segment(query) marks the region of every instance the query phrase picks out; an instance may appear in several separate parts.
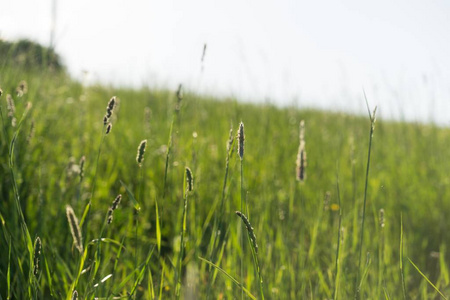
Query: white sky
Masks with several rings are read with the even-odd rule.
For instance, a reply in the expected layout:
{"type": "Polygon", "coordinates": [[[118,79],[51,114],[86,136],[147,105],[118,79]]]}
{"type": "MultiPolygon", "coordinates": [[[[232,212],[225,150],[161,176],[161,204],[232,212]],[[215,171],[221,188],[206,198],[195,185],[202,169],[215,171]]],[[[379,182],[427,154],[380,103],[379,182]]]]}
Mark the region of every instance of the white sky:
{"type": "MultiPolygon", "coordinates": [[[[229,0],[225,1],[199,0],[94,0],[57,0],[56,47],[74,76],[81,78],[82,70],[89,70],[94,80],[120,85],[176,87],[181,82],[188,89],[220,96],[234,96],[244,100],[289,104],[296,100],[300,107],[310,106],[359,112],[365,112],[362,88],[366,90],[370,104],[379,106],[380,117],[426,121],[431,120],[450,126],[450,1],[438,0],[385,0],[371,1],[349,0],[344,1],[330,0],[315,1],[289,0],[229,0]],[[207,47],[203,74],[200,60],[205,42],[207,47]]],[[[51,19],[51,0],[0,0],[0,37],[9,39],[27,37],[48,45],[50,39],[51,19]]]]}

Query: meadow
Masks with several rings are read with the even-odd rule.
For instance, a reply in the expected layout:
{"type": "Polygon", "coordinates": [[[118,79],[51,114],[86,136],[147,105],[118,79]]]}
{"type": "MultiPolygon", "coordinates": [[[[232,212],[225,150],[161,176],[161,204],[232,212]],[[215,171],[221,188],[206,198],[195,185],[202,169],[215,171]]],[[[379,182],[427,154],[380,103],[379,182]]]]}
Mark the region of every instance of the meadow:
{"type": "Polygon", "coordinates": [[[10,50],[0,63],[1,112],[0,149],[0,299],[353,299],[443,299],[450,294],[449,260],[450,168],[450,130],[435,125],[388,121],[373,113],[375,101],[368,96],[370,114],[363,116],[293,107],[281,108],[267,104],[247,104],[234,99],[222,99],[197,95],[188,89],[161,90],[116,88],[109,86],[87,86],[71,78],[63,69],[19,63],[10,50]],[[300,171],[297,165],[299,145],[302,151],[300,171]]]}

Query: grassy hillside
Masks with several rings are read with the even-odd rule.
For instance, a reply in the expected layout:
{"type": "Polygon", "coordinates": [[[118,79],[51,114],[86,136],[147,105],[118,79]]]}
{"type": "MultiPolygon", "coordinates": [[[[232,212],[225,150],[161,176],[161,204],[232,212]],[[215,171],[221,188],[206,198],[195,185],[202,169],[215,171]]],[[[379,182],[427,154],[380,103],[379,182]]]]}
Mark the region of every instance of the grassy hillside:
{"type": "Polygon", "coordinates": [[[449,206],[450,130],[430,125],[384,122],[381,116],[375,123],[366,198],[365,216],[363,212],[371,122],[368,118],[328,112],[239,103],[234,99],[208,99],[191,94],[177,97],[176,91],[130,90],[99,86],[85,87],[62,73],[3,65],[0,75],[2,125],[0,145],[0,218],[0,299],[70,299],[76,289],[79,299],[126,297],[141,299],[164,298],[201,299],[263,298],[272,299],[351,299],[359,288],[360,299],[439,299],[439,293],[426,281],[425,276],[445,295],[450,295],[449,260],[449,206]],[[305,145],[307,153],[306,179],[302,182],[296,180],[296,162],[299,145],[299,122],[305,120],[305,145]],[[108,135],[103,120],[108,102],[115,95],[116,103],[111,119],[112,129],[108,135]],[[236,137],[241,120],[244,125],[245,145],[242,162],[238,154],[236,137]],[[258,248],[257,253],[246,227],[235,211],[243,211],[251,224],[258,248]],[[108,210],[119,193],[122,198],[111,223],[107,225],[108,210]],[[146,138],[147,144],[141,167],[136,161],[139,143],[146,138]],[[73,232],[81,224],[82,242],[75,243],[68,219],[72,220],[73,232]],[[187,191],[186,166],[194,173],[193,191],[187,191]],[[24,79],[28,88],[23,95],[16,89],[24,79]],[[226,151],[231,127],[234,140],[231,149],[226,151]],[[8,109],[7,97],[14,100],[15,112],[8,109]],[[360,242],[363,217],[364,221],[364,241],[360,242]],[[67,213],[69,204],[78,220],[67,213]],[[37,236],[41,242],[41,250],[36,249],[37,236]],[[421,270],[422,276],[409,260],[421,270]],[[83,168],[79,160],[84,156],[83,168]]]}

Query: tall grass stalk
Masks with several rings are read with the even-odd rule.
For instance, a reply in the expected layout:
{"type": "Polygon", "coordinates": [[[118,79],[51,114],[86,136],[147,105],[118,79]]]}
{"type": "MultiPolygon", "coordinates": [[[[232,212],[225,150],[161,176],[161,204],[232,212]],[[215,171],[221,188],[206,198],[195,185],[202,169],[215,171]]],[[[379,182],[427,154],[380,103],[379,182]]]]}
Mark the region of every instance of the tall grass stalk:
{"type": "Polygon", "coordinates": [[[7,298],[8,300],[11,299],[11,251],[12,245],[11,236],[9,236],[8,251],[8,258],[7,277],[7,298]]]}
{"type": "Polygon", "coordinates": [[[337,242],[337,246],[335,260],[335,272],[334,276],[335,280],[335,284],[334,282],[335,288],[333,294],[333,299],[336,300],[338,299],[339,290],[340,278],[340,252],[341,232],[342,216],[343,212],[342,211],[340,193],[339,178],[337,175],[336,186],[337,194],[339,210],[339,218],[338,229],[337,242]]]}
{"type": "MultiPolygon", "coordinates": [[[[224,240],[225,230],[223,222],[224,215],[224,208],[229,168],[229,161],[234,149],[233,145],[235,140],[233,136],[233,130],[231,127],[229,134],[229,138],[227,142],[227,150],[225,168],[225,172],[223,180],[222,191],[220,205],[220,209],[215,213],[212,233],[214,236],[209,258],[210,261],[214,261],[217,253],[221,247],[221,245],[224,240]]],[[[214,283],[214,277],[212,272],[211,272],[209,278],[208,297],[210,293],[210,289],[214,283]]],[[[211,270],[211,264],[209,269],[211,270]]]]}
{"type": "Polygon", "coordinates": [[[172,117],[172,119],[169,132],[169,137],[167,149],[166,153],[165,164],[164,176],[163,187],[163,201],[165,198],[166,192],[167,178],[168,172],[169,160],[171,152],[173,135],[173,130],[175,119],[175,112],[172,117]]]}
{"type": "Polygon", "coordinates": [[[177,265],[177,269],[175,279],[175,295],[176,299],[180,299],[181,289],[182,271],[182,267],[184,252],[185,245],[184,244],[185,235],[187,230],[187,215],[188,197],[189,191],[191,191],[193,186],[192,177],[192,173],[190,169],[186,166],[185,170],[183,182],[184,204],[183,208],[182,221],[181,235],[180,244],[179,255],[177,265]]]}
{"type": "MultiPolygon", "coordinates": [[[[17,128],[10,143],[8,155],[8,166],[10,173],[12,183],[16,209],[19,217],[20,226],[22,231],[22,235],[25,241],[25,245],[28,251],[29,263],[29,270],[28,291],[29,297],[32,297],[31,290],[33,284],[32,277],[33,276],[32,272],[34,247],[22,209],[20,201],[20,197],[16,179],[16,175],[14,169],[14,151],[16,142],[22,125],[24,120],[28,113],[31,108],[31,103],[28,101],[27,105],[17,126],[17,128]]],[[[7,137],[6,129],[3,114],[2,107],[0,104],[0,116],[2,120],[2,125],[4,133],[5,139],[7,137]]]]}
{"type": "Polygon", "coordinates": [[[368,149],[368,156],[367,160],[365,180],[364,199],[363,205],[362,220],[360,232],[359,251],[359,257],[357,274],[356,281],[356,294],[355,298],[359,300],[360,294],[360,284],[359,282],[361,269],[362,251],[363,247],[364,235],[365,217],[367,197],[370,162],[372,146],[373,133],[375,128],[376,115],[376,111],[377,107],[376,106],[371,114],[369,107],[366,96],[365,96],[370,122],[369,142],[368,149]]]}
{"type": "MultiPolygon", "coordinates": [[[[80,270],[70,292],[71,295],[74,291],[78,282],[86,257],[86,252],[88,247],[89,239],[89,224],[92,207],[92,200],[94,197],[98,172],[99,164],[101,153],[102,148],[105,138],[107,134],[106,129],[113,112],[116,100],[115,96],[110,99],[106,108],[106,113],[103,119],[103,126],[102,126],[100,142],[97,153],[94,175],[92,182],[92,187],[88,202],[85,207],[79,226],[81,227],[82,234],[85,238],[85,250],[82,256],[78,258],[79,270],[80,270]]],[[[100,265],[94,261],[95,265],[93,270],[91,280],[95,280],[95,275],[100,265]]],[[[99,259],[100,255],[100,246],[99,244],[101,239],[100,237],[97,243],[96,259],[99,259]]],[[[102,224],[103,227],[101,231],[100,235],[102,235],[105,224],[102,224]]],[[[80,176],[80,185],[82,179],[80,176]]]]}
{"type": "Polygon", "coordinates": [[[402,215],[401,213],[400,236],[400,248],[399,255],[400,253],[399,262],[399,266],[401,277],[402,289],[403,295],[403,299],[405,300],[407,299],[406,294],[406,288],[404,271],[404,267],[403,262],[404,258],[403,253],[404,248],[403,247],[404,238],[403,231],[403,224],[402,215]]]}
{"type": "Polygon", "coordinates": [[[94,255],[95,259],[95,264],[91,271],[90,276],[91,280],[89,286],[86,287],[91,289],[85,292],[86,296],[92,292],[94,287],[93,283],[95,280],[97,274],[100,267],[102,258],[101,251],[101,243],[103,239],[105,229],[112,221],[112,215],[114,210],[117,209],[119,204],[122,197],[121,195],[118,195],[113,202],[112,206],[110,207],[105,215],[104,221],[101,228],[99,238],[95,241],[90,241],[96,243],[96,250],[94,255]]]}
{"type": "Polygon", "coordinates": [[[95,171],[93,179],[91,193],[87,204],[84,211],[82,218],[80,222],[80,227],[83,228],[84,226],[84,236],[86,237],[86,241],[88,241],[88,233],[89,235],[88,224],[89,222],[92,203],[92,199],[94,198],[96,183],[101,152],[105,137],[107,134],[106,129],[112,116],[113,111],[116,104],[116,98],[114,95],[109,101],[106,109],[106,113],[103,119],[103,126],[101,132],[101,137],[99,146],[97,154],[95,171]]]}
{"type": "MultiPolygon", "coordinates": [[[[140,197],[142,197],[142,191],[144,172],[144,168],[142,167],[147,144],[147,140],[142,140],[139,145],[138,147],[136,161],[138,165],[140,171],[138,187],[137,192],[137,201],[140,202],[140,197]]],[[[138,251],[138,238],[139,210],[137,209],[134,210],[135,226],[135,254],[134,252],[135,257],[134,261],[135,265],[135,269],[137,269],[138,251]]],[[[135,281],[137,281],[137,274],[135,274],[135,281]]],[[[136,299],[136,294],[134,294],[134,299],[136,299]]]]}
{"type": "Polygon", "coordinates": [[[238,211],[236,213],[241,219],[247,230],[247,236],[252,254],[253,261],[254,267],[258,275],[258,279],[261,299],[264,299],[263,284],[263,280],[260,267],[258,256],[258,247],[255,234],[254,235],[254,230],[249,221],[247,217],[242,213],[238,211]]]}
{"type": "Polygon", "coordinates": [[[178,114],[179,116],[181,102],[183,98],[182,87],[182,85],[180,84],[176,93],[177,101],[177,102],[174,109],[172,114],[172,118],[169,133],[169,138],[167,148],[165,163],[164,177],[163,186],[163,200],[165,199],[166,193],[167,178],[168,172],[169,160],[172,149],[173,139],[173,131],[174,125],[176,118],[178,121],[178,114]]]}
{"type": "Polygon", "coordinates": [[[95,168],[94,175],[92,182],[92,186],[91,191],[88,202],[85,207],[80,223],[80,227],[81,227],[83,231],[83,234],[86,238],[86,242],[88,239],[88,226],[90,217],[92,202],[93,197],[95,192],[96,182],[98,174],[98,169],[100,158],[102,147],[106,134],[105,130],[106,126],[104,125],[102,129],[100,141],[97,153],[95,168]]]}
{"type": "MultiPolygon", "coordinates": [[[[244,178],[243,174],[244,162],[243,163],[244,157],[244,143],[245,139],[244,130],[244,126],[243,122],[241,122],[238,129],[238,133],[237,137],[238,143],[238,152],[240,160],[240,212],[246,213],[245,195],[244,186],[244,178]]],[[[244,288],[243,290],[245,280],[244,279],[244,248],[245,246],[244,225],[242,222],[240,226],[241,242],[241,250],[240,269],[241,281],[242,279],[241,299],[245,298],[244,297],[244,288]]]]}
{"type": "Polygon", "coordinates": [[[378,272],[378,299],[382,298],[381,297],[381,289],[384,273],[384,251],[385,247],[384,242],[384,234],[385,220],[385,216],[384,209],[380,209],[379,214],[379,225],[380,229],[379,244],[379,248],[378,259],[379,263],[378,272]]]}

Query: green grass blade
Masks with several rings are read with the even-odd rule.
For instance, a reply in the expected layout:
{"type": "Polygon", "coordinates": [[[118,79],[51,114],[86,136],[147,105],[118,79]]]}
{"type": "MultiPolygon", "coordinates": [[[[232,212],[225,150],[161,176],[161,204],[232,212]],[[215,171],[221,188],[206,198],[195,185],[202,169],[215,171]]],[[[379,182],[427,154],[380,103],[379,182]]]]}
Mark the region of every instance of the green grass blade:
{"type": "Polygon", "coordinates": [[[229,279],[236,285],[240,288],[244,290],[244,291],[251,299],[256,300],[256,297],[251,294],[246,288],[233,277],[224,270],[218,266],[211,262],[201,257],[197,257],[201,260],[213,267],[224,275],[229,279]]]}
{"type": "Polygon", "coordinates": [[[153,282],[153,278],[151,268],[148,268],[148,281],[147,288],[149,292],[150,298],[151,299],[155,299],[154,289],[153,282]]]}
{"type": "Polygon", "coordinates": [[[11,267],[10,269],[11,263],[11,237],[9,238],[8,251],[8,261],[7,278],[7,299],[11,299],[11,267]]]}
{"type": "Polygon", "coordinates": [[[52,272],[50,270],[49,265],[47,260],[45,251],[43,251],[43,254],[42,254],[44,262],[46,273],[47,278],[50,291],[50,295],[54,296],[53,288],[53,284],[52,275],[51,277],[52,272]]]}
{"type": "Polygon", "coordinates": [[[337,242],[337,246],[335,258],[335,273],[334,275],[335,279],[335,283],[334,281],[335,286],[333,294],[333,300],[337,300],[339,291],[339,287],[340,267],[340,247],[341,235],[342,217],[342,213],[341,202],[340,193],[339,178],[337,175],[337,181],[336,186],[337,190],[337,194],[339,209],[339,218],[338,229],[337,242]]]}
{"type": "Polygon", "coordinates": [[[151,258],[154,250],[154,245],[150,250],[146,260],[145,264],[142,268],[137,278],[134,283],[132,290],[130,293],[130,298],[135,292],[137,287],[141,281],[149,264],[151,258]]]}
{"type": "Polygon", "coordinates": [[[71,299],[72,295],[78,284],[79,279],[82,273],[84,264],[86,260],[88,252],[88,245],[87,245],[84,250],[79,264],[78,269],[77,275],[69,290],[67,294],[67,298],[65,299],[71,299]]]}
{"type": "Polygon", "coordinates": [[[412,264],[412,265],[419,273],[434,289],[446,300],[448,300],[448,299],[433,283],[428,279],[426,275],[422,273],[420,269],[414,264],[412,260],[408,257],[409,262],[412,264]]]}
{"type": "Polygon", "coordinates": [[[155,198],[155,203],[156,221],[156,236],[158,252],[159,254],[161,251],[161,234],[160,223],[159,214],[158,203],[156,199],[155,198]]]}
{"type": "MultiPolygon", "coordinates": [[[[366,169],[365,177],[364,196],[363,207],[361,227],[360,235],[359,250],[359,258],[357,274],[357,282],[359,278],[361,270],[362,255],[364,239],[365,216],[368,190],[369,173],[372,149],[372,144],[373,136],[375,125],[375,115],[377,107],[375,108],[372,115],[371,115],[368,103],[367,98],[364,93],[369,114],[370,124],[368,151],[366,169]]],[[[356,293],[356,298],[359,299],[359,286],[357,286],[356,293]]]]}
{"type": "Polygon", "coordinates": [[[136,199],[133,194],[127,186],[121,179],[120,182],[124,188],[125,188],[128,195],[131,200],[132,200],[134,208],[139,211],[141,209],[140,205],[136,199]]]}
{"type": "Polygon", "coordinates": [[[403,298],[406,300],[406,288],[404,272],[403,263],[403,237],[403,226],[402,215],[401,213],[401,218],[400,237],[400,261],[399,263],[401,275],[402,284],[403,298]]]}
{"type": "Polygon", "coordinates": [[[13,137],[10,144],[9,157],[9,161],[11,168],[13,167],[14,157],[14,150],[17,139],[18,136],[23,122],[30,108],[28,107],[26,107],[24,112],[23,113],[16,130],[13,135],[13,137]]]}
{"type": "MultiPolygon", "coordinates": [[[[108,238],[102,238],[101,237],[100,242],[109,244],[113,244],[117,246],[122,247],[122,243],[118,241],[108,238]]],[[[89,242],[89,246],[90,245],[96,244],[99,240],[98,239],[94,239],[89,242]]]]}
{"type": "Polygon", "coordinates": [[[121,256],[122,250],[125,249],[124,244],[123,246],[125,239],[125,235],[122,239],[119,249],[117,250],[116,259],[115,261],[113,270],[116,270],[118,263],[119,260],[121,256]]]}
{"type": "Polygon", "coordinates": [[[79,226],[81,227],[79,228],[83,228],[84,223],[89,213],[91,206],[91,202],[88,202],[83,213],[79,226]]]}
{"type": "Polygon", "coordinates": [[[159,298],[157,299],[161,300],[162,299],[162,295],[164,283],[165,264],[165,260],[162,260],[162,264],[161,277],[159,293],[159,298]]]}

